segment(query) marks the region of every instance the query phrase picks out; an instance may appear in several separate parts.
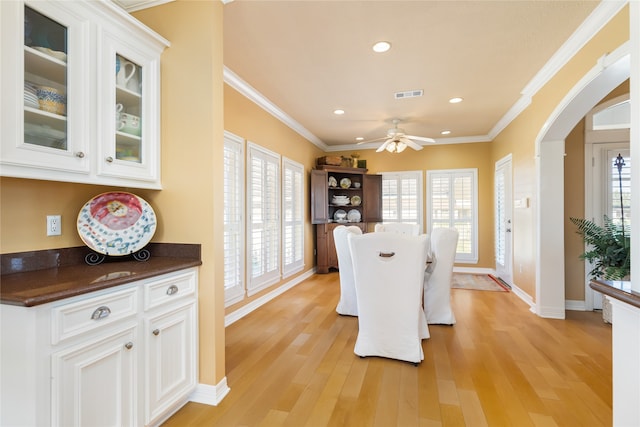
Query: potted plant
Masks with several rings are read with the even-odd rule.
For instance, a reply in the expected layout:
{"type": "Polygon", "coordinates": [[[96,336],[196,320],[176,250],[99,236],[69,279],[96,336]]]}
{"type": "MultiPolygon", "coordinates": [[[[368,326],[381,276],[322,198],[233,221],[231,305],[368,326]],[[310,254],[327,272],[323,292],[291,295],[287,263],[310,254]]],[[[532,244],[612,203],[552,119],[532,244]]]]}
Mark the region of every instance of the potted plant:
{"type": "MultiPolygon", "coordinates": [[[[582,236],[588,249],[579,257],[589,262],[594,268],[589,272],[591,279],[617,280],[628,280],[630,273],[630,235],[623,225],[614,223],[609,217],[604,216],[604,226],[601,226],[590,220],[575,218],[570,218],[571,222],[578,227],[577,233],[582,236]]],[[[603,296],[603,320],[608,323],[612,323],[610,302],[603,296]]]]}
{"type": "Polygon", "coordinates": [[[571,222],[578,227],[578,234],[582,235],[584,242],[589,248],[579,257],[593,264],[593,268],[589,273],[592,279],[621,280],[630,275],[630,238],[627,231],[624,226],[615,223],[608,217],[604,215],[604,226],[601,226],[590,220],[575,218],[570,218],[571,222]]]}

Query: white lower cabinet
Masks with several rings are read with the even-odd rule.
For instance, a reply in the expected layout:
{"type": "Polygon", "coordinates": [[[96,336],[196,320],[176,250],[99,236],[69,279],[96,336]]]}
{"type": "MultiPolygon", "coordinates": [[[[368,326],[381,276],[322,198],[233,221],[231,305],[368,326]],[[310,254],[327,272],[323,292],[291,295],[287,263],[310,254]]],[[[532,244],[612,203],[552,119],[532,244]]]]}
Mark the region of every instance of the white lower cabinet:
{"type": "Polygon", "coordinates": [[[196,313],[195,302],[168,313],[159,314],[148,320],[145,326],[146,346],[149,356],[146,362],[146,381],[147,396],[145,408],[145,423],[149,424],[154,420],[158,419],[181,399],[185,399],[190,391],[196,387],[196,367],[195,363],[196,339],[195,331],[196,313]]]}
{"type": "Polygon", "coordinates": [[[114,335],[73,348],[52,354],[52,425],[61,426],[137,426],[137,410],[138,396],[137,369],[138,349],[136,333],[138,328],[134,326],[114,335]]]}
{"type": "Polygon", "coordinates": [[[23,426],[138,426],[159,424],[184,404],[197,385],[197,268],[192,268],[32,308],[0,305],[1,347],[1,375],[0,425],[23,426]]]}

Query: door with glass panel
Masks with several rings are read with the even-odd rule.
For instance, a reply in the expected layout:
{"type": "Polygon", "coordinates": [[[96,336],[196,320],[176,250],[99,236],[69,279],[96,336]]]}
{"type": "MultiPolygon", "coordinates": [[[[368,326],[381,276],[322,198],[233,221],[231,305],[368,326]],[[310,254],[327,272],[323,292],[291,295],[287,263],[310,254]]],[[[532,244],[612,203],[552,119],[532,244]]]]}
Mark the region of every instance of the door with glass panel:
{"type": "Polygon", "coordinates": [[[495,192],[495,253],[496,275],[508,284],[513,285],[512,260],[513,257],[512,250],[512,171],[511,156],[507,156],[496,163],[494,180],[495,192]]]}

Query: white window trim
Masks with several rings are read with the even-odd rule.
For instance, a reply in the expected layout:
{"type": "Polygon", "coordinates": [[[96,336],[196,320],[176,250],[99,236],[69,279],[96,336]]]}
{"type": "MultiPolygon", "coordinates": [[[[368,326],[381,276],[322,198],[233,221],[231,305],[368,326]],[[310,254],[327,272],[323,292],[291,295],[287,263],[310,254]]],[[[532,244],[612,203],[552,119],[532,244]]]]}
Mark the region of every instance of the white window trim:
{"type": "Polygon", "coordinates": [[[470,168],[466,169],[426,170],[427,178],[426,193],[427,207],[427,222],[428,232],[430,233],[432,229],[432,206],[430,194],[433,176],[445,174],[467,174],[471,173],[473,178],[473,202],[472,225],[472,254],[463,256],[456,254],[455,263],[461,263],[476,264],[478,260],[478,189],[477,168],[470,168]]]}
{"type": "MultiPolygon", "coordinates": [[[[423,182],[424,180],[423,171],[419,170],[413,171],[403,171],[381,172],[377,174],[382,175],[383,182],[385,176],[392,176],[399,177],[403,175],[412,175],[416,178],[417,184],[417,202],[418,222],[421,232],[424,230],[424,203],[423,182]]],[[[387,220],[383,218],[383,223],[404,222],[402,219],[397,221],[391,220],[387,220]]]]}
{"type": "MultiPolygon", "coordinates": [[[[283,187],[281,197],[282,201],[281,214],[282,221],[281,226],[281,241],[282,253],[281,255],[283,278],[288,277],[301,271],[304,269],[304,201],[305,177],[305,171],[303,165],[283,156],[282,161],[282,175],[281,182],[283,187]],[[301,230],[301,236],[300,247],[302,255],[299,260],[295,260],[289,264],[285,264],[286,260],[285,253],[286,249],[285,245],[286,241],[284,233],[285,231],[285,214],[286,210],[285,205],[286,204],[284,192],[285,174],[287,170],[292,170],[294,174],[299,174],[301,182],[299,192],[295,197],[297,198],[295,203],[299,204],[299,210],[301,217],[293,221],[300,224],[301,230]]],[[[296,248],[294,246],[294,253],[296,248]]]]}
{"type": "MultiPolygon", "coordinates": [[[[244,198],[245,182],[245,164],[244,139],[225,130],[224,137],[224,143],[225,147],[231,147],[237,150],[239,161],[239,170],[237,174],[239,192],[240,192],[238,208],[242,216],[239,226],[239,235],[240,267],[240,272],[237,283],[228,288],[225,285],[225,306],[229,306],[245,299],[245,261],[246,257],[245,252],[245,208],[244,198]]],[[[226,233],[226,223],[225,225],[225,235],[226,233]]]]}
{"type": "Polygon", "coordinates": [[[252,223],[251,212],[252,187],[251,186],[252,161],[254,156],[266,158],[271,158],[278,169],[276,172],[276,184],[275,195],[277,199],[274,205],[278,208],[277,217],[275,222],[277,229],[274,234],[279,238],[277,243],[278,247],[276,252],[279,259],[281,256],[281,199],[281,158],[280,154],[276,153],[248,140],[247,145],[246,176],[247,182],[247,218],[246,247],[247,295],[251,296],[281,280],[281,259],[276,260],[276,269],[254,278],[252,272],[252,250],[251,227],[252,223]]]}

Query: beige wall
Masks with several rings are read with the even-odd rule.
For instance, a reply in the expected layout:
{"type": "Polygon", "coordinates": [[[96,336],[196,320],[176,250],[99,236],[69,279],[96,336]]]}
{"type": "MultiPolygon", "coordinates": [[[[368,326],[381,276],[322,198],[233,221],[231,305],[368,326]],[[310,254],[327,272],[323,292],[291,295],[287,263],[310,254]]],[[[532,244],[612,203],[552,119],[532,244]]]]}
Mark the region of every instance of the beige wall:
{"type": "Polygon", "coordinates": [[[531,105],[526,109],[493,140],[493,159],[496,161],[511,152],[513,157],[513,177],[514,199],[528,197],[532,201],[528,209],[515,209],[513,219],[514,283],[533,298],[535,298],[536,249],[535,245],[536,229],[536,218],[535,213],[537,205],[536,182],[535,144],[538,134],[554,110],[564,97],[588,71],[595,67],[599,59],[604,55],[613,51],[629,39],[629,18],[627,6],[598,33],[533,97],[531,105]]]}
{"type": "Polygon", "coordinates": [[[272,115],[245,97],[229,86],[224,85],[224,98],[225,130],[230,132],[246,140],[259,145],[280,155],[303,165],[305,172],[305,189],[304,204],[305,208],[304,259],[304,268],[302,272],[288,278],[228,308],[226,312],[231,312],[265,294],[283,283],[294,279],[302,273],[312,269],[315,264],[314,250],[315,246],[315,238],[314,227],[311,223],[310,210],[309,177],[310,171],[315,164],[315,159],[323,154],[319,148],[312,144],[272,115]]]}
{"type": "MultiPolygon", "coordinates": [[[[425,146],[423,150],[417,151],[408,148],[400,154],[393,154],[386,151],[377,154],[374,150],[355,150],[340,152],[333,152],[329,154],[348,156],[355,152],[360,154],[360,160],[366,160],[368,173],[407,171],[423,171],[423,184],[426,186],[426,170],[435,170],[471,168],[478,168],[478,251],[479,258],[477,264],[455,264],[460,267],[477,268],[494,268],[493,227],[494,222],[493,211],[493,176],[494,164],[492,160],[491,143],[474,143],[470,144],[438,145],[425,146]]],[[[423,212],[426,216],[426,200],[423,200],[423,212]]],[[[423,195],[427,189],[423,187],[423,195]]]]}

